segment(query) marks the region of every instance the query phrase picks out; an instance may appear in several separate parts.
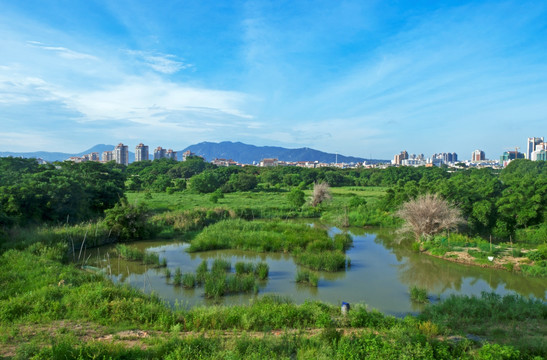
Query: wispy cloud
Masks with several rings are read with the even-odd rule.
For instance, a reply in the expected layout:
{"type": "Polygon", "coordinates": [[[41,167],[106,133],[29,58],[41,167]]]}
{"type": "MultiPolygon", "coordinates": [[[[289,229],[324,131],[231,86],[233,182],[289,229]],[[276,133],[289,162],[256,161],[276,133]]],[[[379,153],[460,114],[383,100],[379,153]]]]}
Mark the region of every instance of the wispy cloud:
{"type": "Polygon", "coordinates": [[[97,60],[97,57],[92,55],[72,50],[65,47],[55,46],[49,46],[37,41],[27,41],[27,44],[30,46],[39,48],[47,51],[51,51],[57,53],[61,57],[68,59],[75,60],[97,60]]]}
{"type": "Polygon", "coordinates": [[[185,62],[177,58],[175,55],[149,52],[143,51],[128,50],[127,53],[135,57],[154,70],[161,73],[168,74],[173,74],[181,70],[189,69],[194,67],[194,65],[185,62]]]}

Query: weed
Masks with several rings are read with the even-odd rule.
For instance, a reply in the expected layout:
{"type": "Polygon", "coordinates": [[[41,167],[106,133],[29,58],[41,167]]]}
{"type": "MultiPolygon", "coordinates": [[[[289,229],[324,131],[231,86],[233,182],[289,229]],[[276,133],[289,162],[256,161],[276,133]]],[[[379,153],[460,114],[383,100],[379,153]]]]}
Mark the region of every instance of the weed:
{"type": "Polygon", "coordinates": [[[428,303],[429,301],[428,297],[427,296],[427,290],[423,288],[419,288],[416,286],[414,286],[410,288],[410,299],[415,302],[420,303],[428,303]]]}

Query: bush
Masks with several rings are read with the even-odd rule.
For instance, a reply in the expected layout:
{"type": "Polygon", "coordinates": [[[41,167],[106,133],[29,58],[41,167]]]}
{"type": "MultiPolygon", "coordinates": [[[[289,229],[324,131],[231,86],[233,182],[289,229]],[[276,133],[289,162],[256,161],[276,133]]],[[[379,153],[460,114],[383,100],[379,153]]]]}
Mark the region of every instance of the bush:
{"type": "Polygon", "coordinates": [[[112,232],[120,241],[124,241],[144,239],[148,238],[154,235],[155,231],[154,227],[148,223],[148,212],[144,204],[132,205],[127,203],[127,200],[123,199],[111,209],[105,210],[105,223],[111,228],[112,232]]]}
{"type": "Polygon", "coordinates": [[[427,296],[427,290],[423,288],[419,288],[415,286],[413,286],[410,290],[410,299],[415,302],[420,303],[428,303],[429,301],[428,297],[427,296]]]}

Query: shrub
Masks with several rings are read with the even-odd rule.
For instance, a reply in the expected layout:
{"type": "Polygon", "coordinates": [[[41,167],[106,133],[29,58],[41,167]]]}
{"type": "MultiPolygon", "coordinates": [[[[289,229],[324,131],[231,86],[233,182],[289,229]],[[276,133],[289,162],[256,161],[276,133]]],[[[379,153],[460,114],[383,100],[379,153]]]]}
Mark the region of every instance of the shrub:
{"type": "Polygon", "coordinates": [[[331,200],[332,196],[330,192],[330,187],[326,182],[322,182],[320,183],[315,183],[314,186],[312,196],[310,200],[311,206],[315,207],[326,201],[331,200]]]}
{"type": "Polygon", "coordinates": [[[151,237],[155,232],[154,227],[148,223],[148,212],[143,202],[142,204],[134,205],[128,204],[127,200],[123,199],[111,209],[105,210],[105,223],[111,228],[112,232],[119,240],[123,241],[145,239],[151,237]]]}
{"type": "Polygon", "coordinates": [[[405,221],[405,225],[402,230],[405,231],[411,231],[415,234],[417,242],[423,237],[427,238],[444,230],[455,228],[458,224],[462,223],[463,219],[460,214],[460,211],[450,205],[447,201],[436,195],[427,194],[404,203],[399,211],[397,211],[397,216],[401,218],[405,221]]]}
{"type": "Polygon", "coordinates": [[[415,302],[422,303],[428,303],[429,301],[428,297],[427,296],[427,290],[423,288],[418,288],[417,286],[413,286],[410,290],[410,299],[415,302]]]}

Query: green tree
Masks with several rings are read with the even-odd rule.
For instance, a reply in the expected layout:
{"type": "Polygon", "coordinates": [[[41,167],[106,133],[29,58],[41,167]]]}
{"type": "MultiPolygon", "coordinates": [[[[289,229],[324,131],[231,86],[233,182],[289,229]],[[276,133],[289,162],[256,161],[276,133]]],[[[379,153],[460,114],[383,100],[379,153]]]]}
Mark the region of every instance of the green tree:
{"type": "Polygon", "coordinates": [[[306,200],[305,199],[305,193],[297,188],[293,188],[287,195],[287,199],[293,208],[298,209],[300,209],[304,204],[306,200]]]}
{"type": "Polygon", "coordinates": [[[202,193],[210,193],[216,190],[222,185],[219,180],[216,174],[212,170],[208,170],[194,176],[190,179],[189,188],[197,192],[202,193]]]}
{"type": "Polygon", "coordinates": [[[105,223],[111,228],[113,236],[116,236],[119,241],[129,241],[149,238],[153,235],[154,231],[153,227],[148,222],[148,212],[143,202],[136,205],[129,204],[126,199],[123,199],[111,209],[105,210],[105,223]]]}

